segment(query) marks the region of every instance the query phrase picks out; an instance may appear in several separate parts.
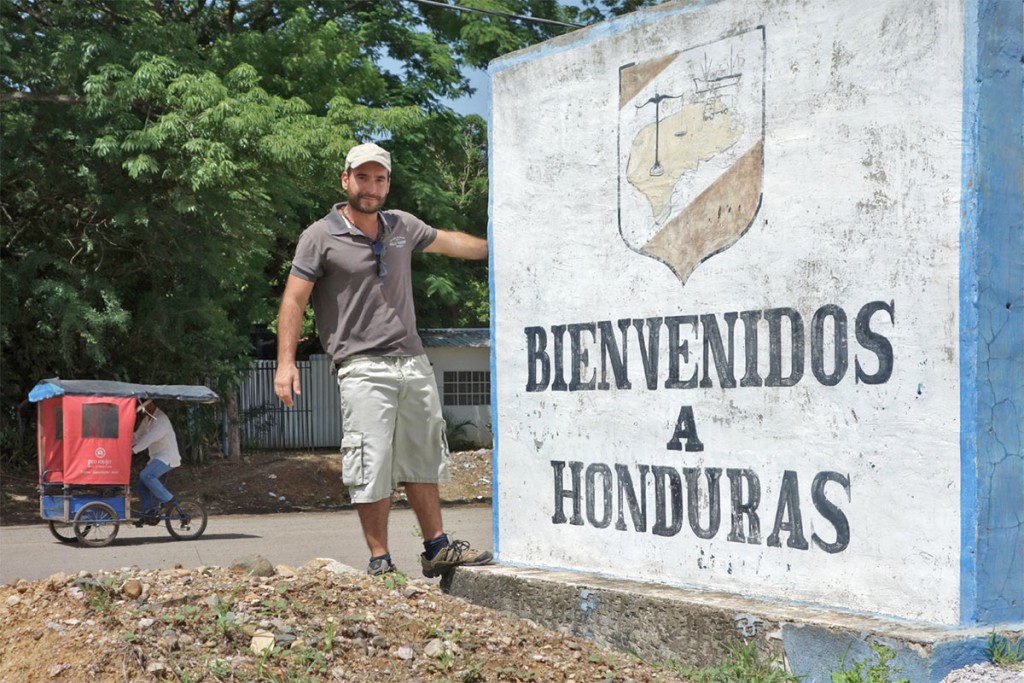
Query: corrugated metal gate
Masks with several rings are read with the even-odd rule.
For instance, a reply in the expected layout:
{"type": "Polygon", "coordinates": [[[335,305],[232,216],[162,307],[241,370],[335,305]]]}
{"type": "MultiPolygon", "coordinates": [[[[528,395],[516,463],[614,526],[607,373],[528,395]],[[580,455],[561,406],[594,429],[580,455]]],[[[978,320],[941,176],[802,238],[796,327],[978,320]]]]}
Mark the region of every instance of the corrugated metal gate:
{"type": "Polygon", "coordinates": [[[296,397],[295,405],[288,409],[274,394],[274,377],[276,370],[276,361],[258,361],[239,392],[242,449],[338,448],[341,440],[340,402],[332,363],[328,356],[320,354],[298,362],[302,394],[296,397]]]}

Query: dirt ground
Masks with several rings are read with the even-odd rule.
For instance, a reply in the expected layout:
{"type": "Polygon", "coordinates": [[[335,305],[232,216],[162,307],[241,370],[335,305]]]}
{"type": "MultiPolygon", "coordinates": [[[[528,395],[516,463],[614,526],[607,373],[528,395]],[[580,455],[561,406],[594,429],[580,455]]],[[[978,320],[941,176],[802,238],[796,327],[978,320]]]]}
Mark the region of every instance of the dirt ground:
{"type": "MultiPolygon", "coordinates": [[[[340,454],[335,449],[311,451],[258,451],[246,454],[239,463],[215,457],[202,465],[184,465],[171,471],[164,480],[168,488],[178,496],[198,498],[210,514],[235,514],[342,509],[351,506],[346,488],[341,484],[340,454]]],[[[450,466],[453,481],[440,487],[441,498],[446,505],[487,502],[491,500],[491,450],[480,450],[452,452],[450,466]]],[[[39,498],[35,472],[0,472],[0,525],[40,523],[39,498]]],[[[137,481],[137,471],[144,463],[144,457],[136,457],[133,467],[132,481],[137,481]]],[[[397,507],[405,503],[401,492],[395,494],[393,504],[397,507]]]]}
{"type": "MultiPolygon", "coordinates": [[[[477,683],[485,681],[600,681],[612,682],[687,681],[677,670],[653,664],[442,593],[437,584],[399,573],[376,578],[326,560],[314,560],[302,567],[168,567],[157,572],[129,568],[113,572],[60,574],[39,581],[0,586],[0,681],[111,682],[199,681],[300,683],[307,682],[357,683],[383,681],[477,683]]],[[[300,453],[256,453],[239,463],[217,460],[202,467],[184,466],[169,473],[168,484],[177,495],[199,497],[212,514],[248,513],[341,508],[349,505],[336,451],[300,453]]],[[[442,486],[442,498],[450,505],[491,499],[491,451],[481,450],[452,453],[452,483],[442,486]]],[[[41,523],[32,475],[2,474],[3,524],[41,523]]]]}
{"type": "Polygon", "coordinates": [[[43,581],[0,587],[0,681],[46,681],[134,683],[163,681],[301,683],[319,681],[335,683],[533,681],[597,681],[624,683],[688,680],[678,672],[443,594],[437,585],[399,575],[371,577],[325,560],[315,560],[300,568],[279,566],[255,576],[248,568],[169,568],[161,571],[58,575],[43,581]]]}

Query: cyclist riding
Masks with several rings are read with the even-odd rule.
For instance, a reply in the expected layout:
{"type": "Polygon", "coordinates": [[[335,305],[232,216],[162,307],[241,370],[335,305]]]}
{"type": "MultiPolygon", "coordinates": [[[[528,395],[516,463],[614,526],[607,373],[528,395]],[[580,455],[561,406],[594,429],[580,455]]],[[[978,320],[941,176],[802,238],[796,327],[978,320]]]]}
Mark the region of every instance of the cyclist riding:
{"type": "Polygon", "coordinates": [[[173,427],[167,415],[157,407],[153,400],[139,400],[137,408],[137,420],[132,442],[132,453],[138,453],[148,448],[150,459],[139,475],[138,490],[142,515],[134,524],[138,527],[148,524],[153,525],[159,523],[161,513],[165,514],[174,507],[175,499],[173,494],[166,488],[161,480],[164,475],[172,469],[180,466],[181,459],[173,427]]]}

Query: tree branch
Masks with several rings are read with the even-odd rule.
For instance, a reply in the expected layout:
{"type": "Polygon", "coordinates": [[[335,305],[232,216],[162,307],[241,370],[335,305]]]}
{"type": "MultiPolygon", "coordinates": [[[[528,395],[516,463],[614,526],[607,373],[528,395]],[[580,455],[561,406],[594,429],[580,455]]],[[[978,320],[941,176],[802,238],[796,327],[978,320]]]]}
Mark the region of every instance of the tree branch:
{"type": "Polygon", "coordinates": [[[12,101],[39,102],[46,102],[62,104],[82,104],[86,102],[86,98],[83,96],[55,93],[39,93],[19,91],[12,92],[0,93],[0,103],[12,101]]]}

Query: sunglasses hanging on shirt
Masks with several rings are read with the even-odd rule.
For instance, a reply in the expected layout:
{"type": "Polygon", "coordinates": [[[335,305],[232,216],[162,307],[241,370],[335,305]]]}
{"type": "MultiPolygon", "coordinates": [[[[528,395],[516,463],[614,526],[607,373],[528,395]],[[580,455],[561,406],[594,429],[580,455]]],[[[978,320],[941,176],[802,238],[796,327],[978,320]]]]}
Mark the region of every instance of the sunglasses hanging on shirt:
{"type": "Polygon", "coordinates": [[[382,278],[386,276],[388,271],[387,265],[383,260],[383,256],[387,253],[387,248],[383,241],[384,232],[383,227],[379,227],[377,237],[371,244],[372,251],[376,260],[378,276],[382,278]]]}

